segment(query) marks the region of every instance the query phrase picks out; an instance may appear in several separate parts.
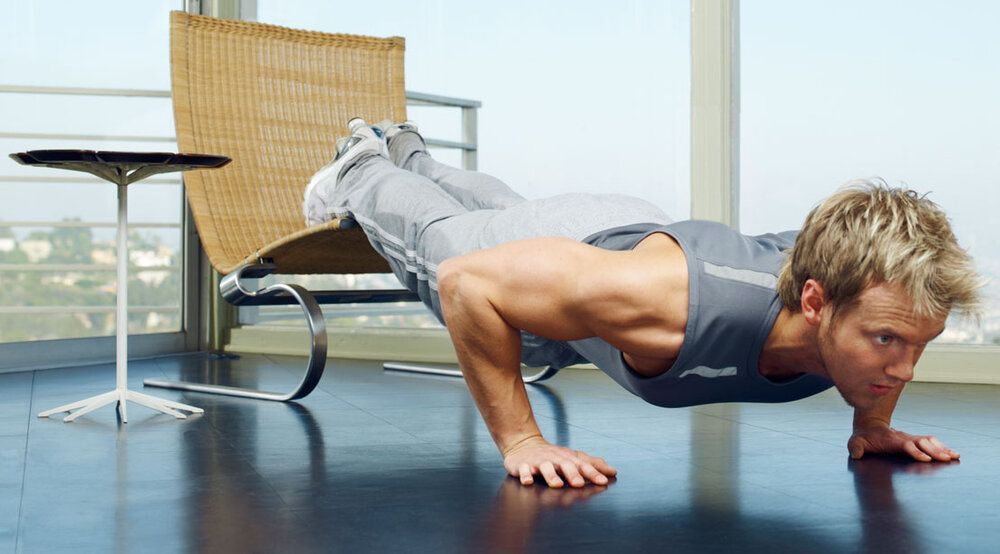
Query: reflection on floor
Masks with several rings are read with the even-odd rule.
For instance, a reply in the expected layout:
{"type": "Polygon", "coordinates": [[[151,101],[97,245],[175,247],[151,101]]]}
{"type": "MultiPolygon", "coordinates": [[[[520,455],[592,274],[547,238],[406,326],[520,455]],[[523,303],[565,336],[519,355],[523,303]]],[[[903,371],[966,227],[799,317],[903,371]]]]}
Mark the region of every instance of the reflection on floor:
{"type": "MultiPolygon", "coordinates": [[[[941,466],[883,458],[850,461],[845,448],[852,414],[835,392],[785,405],[721,405],[671,410],[652,407],[622,391],[600,372],[568,370],[529,394],[546,437],[605,458],[620,470],[609,487],[551,490],[538,486],[526,488],[508,477],[461,380],[384,372],[375,363],[332,359],[320,388],[299,404],[281,404],[151,389],[146,391],[201,407],[207,412],[182,421],[130,404],[128,425],[118,425],[112,405],[70,423],[33,417],[39,411],[112,388],[115,368],[104,366],[0,375],[0,552],[192,552],[417,552],[542,551],[603,552],[611,550],[786,552],[996,552],[1000,536],[1000,387],[911,384],[897,411],[895,426],[910,432],[934,434],[962,454],[962,462],[941,466]]],[[[303,359],[250,355],[232,361],[196,355],[134,362],[130,367],[130,387],[138,390],[146,377],[196,378],[233,373],[233,384],[283,390],[296,382],[303,359]]]]}

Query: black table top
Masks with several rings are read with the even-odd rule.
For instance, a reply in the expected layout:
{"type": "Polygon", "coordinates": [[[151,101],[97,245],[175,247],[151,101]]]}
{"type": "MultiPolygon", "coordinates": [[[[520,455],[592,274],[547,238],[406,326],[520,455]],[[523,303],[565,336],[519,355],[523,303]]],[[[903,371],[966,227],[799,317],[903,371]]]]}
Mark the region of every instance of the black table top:
{"type": "Polygon", "coordinates": [[[231,163],[231,158],[217,155],[151,152],[96,151],[90,150],[60,149],[34,150],[10,154],[11,158],[23,165],[63,169],[87,172],[120,185],[126,185],[154,174],[187,170],[219,168],[231,163]]]}
{"type": "Polygon", "coordinates": [[[226,156],[157,152],[141,152],[101,151],[66,149],[52,149],[50,150],[35,150],[19,153],[9,154],[14,159],[25,165],[52,164],[82,162],[110,164],[174,165],[182,165],[196,167],[222,167],[232,160],[226,156]]]}

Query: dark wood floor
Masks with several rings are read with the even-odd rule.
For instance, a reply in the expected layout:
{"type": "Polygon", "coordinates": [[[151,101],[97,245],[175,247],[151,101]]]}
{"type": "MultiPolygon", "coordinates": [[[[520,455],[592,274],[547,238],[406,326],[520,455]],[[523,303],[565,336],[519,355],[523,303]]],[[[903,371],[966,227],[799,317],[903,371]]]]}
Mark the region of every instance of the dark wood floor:
{"type": "MultiPolygon", "coordinates": [[[[118,423],[111,405],[71,423],[35,417],[39,411],[114,388],[114,367],[103,366],[0,375],[0,552],[405,552],[554,551],[859,552],[996,552],[1000,541],[1000,387],[910,384],[898,410],[894,426],[911,432],[934,434],[963,454],[960,463],[930,465],[893,458],[849,459],[846,448],[852,414],[835,392],[784,405],[722,405],[670,410],[649,406],[620,389],[599,372],[568,370],[529,394],[546,437],[604,457],[619,469],[619,478],[607,487],[553,490],[539,486],[525,488],[505,475],[501,462],[461,380],[383,372],[377,363],[333,360],[318,390],[298,404],[280,404],[150,389],[145,392],[203,407],[206,413],[182,421],[130,404],[128,425],[118,423]]],[[[132,362],[129,386],[142,390],[142,378],[234,373],[236,383],[280,390],[292,386],[303,359],[250,355],[230,362],[199,355],[132,362]]]]}

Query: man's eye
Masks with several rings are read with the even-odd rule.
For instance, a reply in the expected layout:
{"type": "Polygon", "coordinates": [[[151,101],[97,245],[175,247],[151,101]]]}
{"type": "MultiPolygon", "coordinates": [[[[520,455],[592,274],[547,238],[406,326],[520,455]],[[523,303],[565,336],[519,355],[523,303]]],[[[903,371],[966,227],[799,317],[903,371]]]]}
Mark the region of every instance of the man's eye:
{"type": "Polygon", "coordinates": [[[893,338],[892,336],[888,335],[881,335],[877,337],[877,342],[882,345],[887,345],[891,343],[893,338]]]}

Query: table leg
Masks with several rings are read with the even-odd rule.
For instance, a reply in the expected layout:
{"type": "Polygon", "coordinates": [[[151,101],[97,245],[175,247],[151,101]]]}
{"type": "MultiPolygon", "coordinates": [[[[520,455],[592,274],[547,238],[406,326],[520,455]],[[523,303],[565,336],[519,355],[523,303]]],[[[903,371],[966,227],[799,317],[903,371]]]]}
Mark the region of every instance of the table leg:
{"type": "MultiPolygon", "coordinates": [[[[83,414],[94,410],[117,400],[119,396],[118,389],[48,410],[39,413],[38,417],[48,417],[55,414],[71,412],[80,409],[74,416],[78,417],[83,414]]],[[[70,417],[63,421],[72,421],[70,417]]]]}
{"type": "Polygon", "coordinates": [[[123,172],[122,182],[118,183],[117,270],[116,321],[116,388],[110,392],[41,412],[38,417],[47,417],[57,413],[72,412],[62,421],[70,422],[83,415],[113,402],[118,402],[118,410],[122,423],[127,423],[127,402],[131,401],[184,420],[187,416],[178,410],[189,411],[193,413],[203,413],[203,409],[141,393],[127,390],[127,266],[128,262],[127,237],[127,188],[123,172]]]}
{"type": "Polygon", "coordinates": [[[175,410],[182,410],[194,413],[204,413],[203,409],[188,405],[133,391],[127,391],[127,399],[152,409],[158,410],[184,420],[187,416],[175,410]]]}

